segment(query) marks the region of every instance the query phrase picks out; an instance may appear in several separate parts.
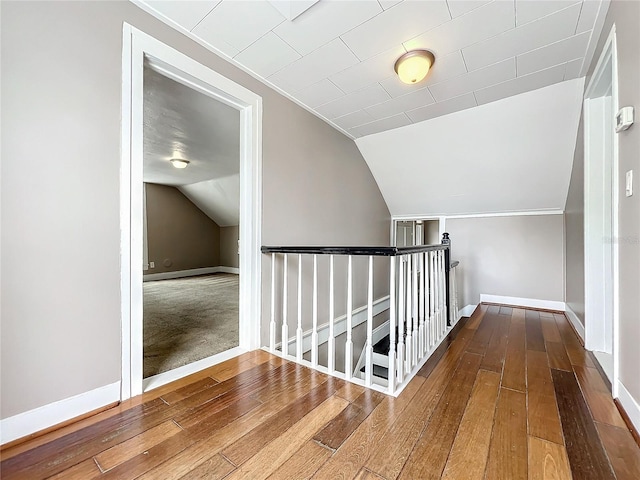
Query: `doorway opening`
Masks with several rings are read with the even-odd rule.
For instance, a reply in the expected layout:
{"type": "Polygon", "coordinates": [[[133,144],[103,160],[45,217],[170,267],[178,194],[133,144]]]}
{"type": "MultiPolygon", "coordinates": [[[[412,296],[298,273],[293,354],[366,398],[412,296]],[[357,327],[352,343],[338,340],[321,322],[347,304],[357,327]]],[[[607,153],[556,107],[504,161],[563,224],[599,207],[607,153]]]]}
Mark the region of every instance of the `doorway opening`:
{"type": "Polygon", "coordinates": [[[391,245],[399,247],[422,245],[431,245],[440,244],[442,239],[442,234],[444,231],[444,219],[440,217],[423,217],[425,218],[405,219],[392,219],[392,232],[391,245]]]}
{"type": "Polygon", "coordinates": [[[617,89],[617,65],[615,25],[605,45],[585,94],[584,105],[585,173],[585,347],[593,352],[613,386],[613,397],[617,396],[618,363],[617,359],[618,279],[617,217],[618,213],[618,153],[614,117],[618,108],[617,89]]]}
{"type": "MultiPolygon", "coordinates": [[[[121,188],[122,393],[123,400],[258,347],[260,340],[260,319],[261,133],[261,97],[125,23],[123,33],[123,108],[121,188]],[[177,275],[184,285],[170,285],[152,298],[165,299],[170,291],[183,309],[192,307],[198,295],[185,299],[196,291],[227,283],[237,290],[237,340],[229,342],[237,346],[217,345],[224,351],[201,358],[184,357],[189,363],[182,365],[168,362],[167,371],[156,372],[144,380],[144,304],[148,311],[156,301],[147,302],[144,285],[175,281],[177,275]],[[215,137],[235,138],[235,166],[220,160],[221,152],[215,152],[216,162],[207,162],[210,152],[199,151],[187,139],[215,137]],[[163,84],[170,92],[155,107],[145,100],[145,82],[163,84]],[[211,105],[234,118],[233,122],[218,126],[209,118],[211,105]],[[170,159],[187,160],[187,168],[176,169],[170,159]],[[221,205],[223,197],[240,199],[236,206],[221,205]],[[195,226],[196,233],[188,241],[184,230],[195,226]],[[173,139],[169,153],[164,153],[165,141],[173,139]],[[153,231],[156,227],[170,238],[161,238],[153,231]],[[181,102],[191,103],[191,109],[182,110],[181,102]],[[175,216],[169,210],[185,207],[175,216]],[[175,170],[182,170],[180,180],[176,180],[175,170]],[[154,157],[159,162],[156,166],[149,163],[154,157]],[[156,211],[152,213],[150,195],[156,211]]],[[[183,338],[167,338],[168,350],[176,350],[183,338]]],[[[151,95],[163,96],[161,87],[151,95]]]]}
{"type": "Polygon", "coordinates": [[[240,115],[238,110],[176,81],[155,70],[147,62],[144,66],[144,145],[143,174],[144,190],[143,339],[143,376],[145,382],[154,383],[154,377],[230,350],[239,346],[239,262],[237,245],[239,240],[239,183],[240,115]]]}

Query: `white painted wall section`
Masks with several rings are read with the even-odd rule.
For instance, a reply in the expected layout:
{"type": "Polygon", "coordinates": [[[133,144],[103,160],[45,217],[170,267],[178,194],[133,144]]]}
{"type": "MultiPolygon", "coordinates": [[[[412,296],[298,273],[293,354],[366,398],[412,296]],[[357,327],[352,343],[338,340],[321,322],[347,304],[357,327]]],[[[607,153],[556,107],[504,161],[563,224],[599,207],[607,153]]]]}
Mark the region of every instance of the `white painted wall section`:
{"type": "Polygon", "coordinates": [[[576,79],[412,125],[357,139],[356,143],[374,175],[392,215],[414,215],[419,216],[528,211],[533,210],[563,210],[567,196],[580,113],[584,79],[576,79]]]}

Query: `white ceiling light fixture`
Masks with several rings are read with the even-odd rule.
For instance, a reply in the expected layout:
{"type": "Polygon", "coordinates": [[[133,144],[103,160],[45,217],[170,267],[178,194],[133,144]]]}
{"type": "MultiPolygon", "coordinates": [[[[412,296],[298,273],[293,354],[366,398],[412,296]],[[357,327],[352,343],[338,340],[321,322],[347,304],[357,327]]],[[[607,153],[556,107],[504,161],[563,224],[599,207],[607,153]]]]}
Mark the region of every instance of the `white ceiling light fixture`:
{"type": "Polygon", "coordinates": [[[402,82],[408,84],[414,84],[419,82],[424,79],[435,62],[435,57],[433,53],[427,50],[412,50],[399,57],[394,66],[395,71],[402,82]]]}
{"type": "Polygon", "coordinates": [[[182,169],[186,168],[189,164],[190,162],[183,159],[173,158],[169,160],[173,166],[174,167],[178,169],[182,169]]]}

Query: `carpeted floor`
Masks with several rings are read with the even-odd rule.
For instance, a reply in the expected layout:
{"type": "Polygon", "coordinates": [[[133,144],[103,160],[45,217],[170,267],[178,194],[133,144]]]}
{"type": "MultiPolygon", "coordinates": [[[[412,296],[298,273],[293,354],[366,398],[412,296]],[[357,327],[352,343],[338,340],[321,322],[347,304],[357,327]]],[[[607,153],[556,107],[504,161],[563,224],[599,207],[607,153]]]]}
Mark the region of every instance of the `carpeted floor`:
{"type": "Polygon", "coordinates": [[[144,282],[144,325],[143,329],[144,345],[143,373],[145,378],[165,372],[238,346],[239,342],[239,275],[221,273],[212,275],[166,280],[144,282]]]}

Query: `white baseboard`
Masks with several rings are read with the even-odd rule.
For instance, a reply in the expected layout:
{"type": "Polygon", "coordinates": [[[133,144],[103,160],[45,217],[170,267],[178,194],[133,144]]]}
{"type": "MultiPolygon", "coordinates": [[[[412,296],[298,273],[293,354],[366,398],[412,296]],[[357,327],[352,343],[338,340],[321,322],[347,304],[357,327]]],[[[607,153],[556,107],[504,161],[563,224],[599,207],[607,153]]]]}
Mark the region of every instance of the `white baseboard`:
{"type": "Polygon", "coordinates": [[[218,267],[214,267],[218,269],[219,270],[215,273],[221,273],[240,274],[240,269],[235,267],[232,267],[220,266],[218,267]]]}
{"type": "Polygon", "coordinates": [[[470,317],[473,313],[477,307],[477,305],[469,304],[471,305],[466,305],[466,306],[459,310],[459,317],[470,317]]]}
{"type": "Polygon", "coordinates": [[[239,268],[220,266],[208,267],[170,272],[143,274],[143,282],[151,281],[180,278],[194,276],[204,275],[218,273],[226,273],[239,274],[239,268]]]}
{"type": "Polygon", "coordinates": [[[214,355],[157,375],[143,379],[143,392],[149,391],[174,381],[218,364],[247,352],[248,351],[240,347],[236,347],[214,355]]]}
{"type": "Polygon", "coordinates": [[[486,303],[493,303],[524,307],[544,309],[560,311],[565,311],[566,304],[563,302],[516,297],[482,294],[480,296],[480,301],[486,303]]]}
{"type": "Polygon", "coordinates": [[[574,311],[568,306],[570,305],[565,304],[565,313],[570,322],[582,340],[583,344],[585,341],[585,330],[584,326],[580,321],[578,317],[574,311]]]}
{"type": "Polygon", "coordinates": [[[0,420],[0,444],[5,444],[49,428],[111,404],[120,400],[120,381],[65,399],[4,419],[0,420]]]}
{"type": "Polygon", "coordinates": [[[638,403],[629,392],[622,383],[623,382],[618,381],[618,399],[628,416],[636,430],[636,431],[640,431],[640,406],[638,403]]]}

